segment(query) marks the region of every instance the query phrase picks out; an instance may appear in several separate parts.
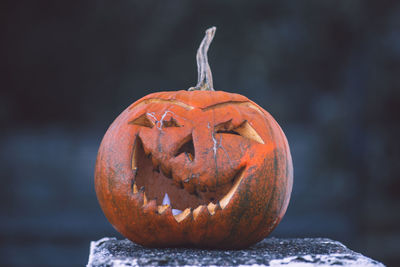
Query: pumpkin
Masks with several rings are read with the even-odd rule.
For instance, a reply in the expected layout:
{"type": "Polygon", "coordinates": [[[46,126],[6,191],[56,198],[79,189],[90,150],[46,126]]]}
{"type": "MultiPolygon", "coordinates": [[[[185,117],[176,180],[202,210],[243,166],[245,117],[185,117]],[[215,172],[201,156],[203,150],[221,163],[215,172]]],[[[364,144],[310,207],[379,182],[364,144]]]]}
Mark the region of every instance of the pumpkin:
{"type": "Polygon", "coordinates": [[[291,192],[293,175],[291,155],[285,135],[278,124],[268,112],[243,95],[214,90],[206,52],[215,32],[215,27],[207,30],[197,54],[199,80],[198,85],[187,90],[152,93],[135,102],[119,115],[106,132],[99,149],[95,172],[95,188],[99,202],[108,220],[122,235],[139,244],[149,247],[189,247],[231,249],[245,248],[265,238],[280,222],[287,208],[291,192]]]}

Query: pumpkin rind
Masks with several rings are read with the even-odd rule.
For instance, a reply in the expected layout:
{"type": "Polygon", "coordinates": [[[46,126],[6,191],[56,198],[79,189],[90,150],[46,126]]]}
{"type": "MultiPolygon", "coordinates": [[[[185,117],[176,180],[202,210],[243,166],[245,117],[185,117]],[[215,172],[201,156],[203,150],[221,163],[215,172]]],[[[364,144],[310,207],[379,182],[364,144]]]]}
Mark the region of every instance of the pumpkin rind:
{"type": "Polygon", "coordinates": [[[292,188],[293,178],[292,161],[286,137],[277,123],[268,112],[242,95],[220,91],[176,91],[150,94],[135,102],[119,115],[106,132],[99,149],[95,172],[95,188],[100,205],[111,224],[122,234],[136,243],[150,247],[163,247],[186,246],[206,248],[243,248],[262,240],[278,225],[287,208],[292,188]],[[135,172],[132,168],[132,159],[136,138],[142,139],[144,151],[150,151],[152,156],[151,160],[174,173],[174,180],[182,179],[191,173],[200,173],[196,181],[203,186],[218,189],[219,185],[227,183],[236,172],[243,171],[243,177],[226,206],[222,208],[217,201],[215,210],[210,211],[206,206],[197,208],[194,216],[193,210],[179,223],[173,215],[170,207],[159,215],[158,210],[159,205],[155,200],[146,199],[147,204],[143,205],[145,191],[134,193],[132,187],[135,180],[135,172]],[[228,121],[234,125],[247,121],[264,142],[263,144],[240,136],[228,135],[222,136],[214,130],[215,125],[228,121]],[[181,157],[177,157],[173,154],[188,134],[192,134],[195,150],[194,161],[188,163],[181,157]],[[155,112],[154,126],[149,128],[131,123],[140,115],[155,112]],[[182,126],[173,128],[163,128],[162,122],[157,121],[162,115],[172,117],[182,126]]]}

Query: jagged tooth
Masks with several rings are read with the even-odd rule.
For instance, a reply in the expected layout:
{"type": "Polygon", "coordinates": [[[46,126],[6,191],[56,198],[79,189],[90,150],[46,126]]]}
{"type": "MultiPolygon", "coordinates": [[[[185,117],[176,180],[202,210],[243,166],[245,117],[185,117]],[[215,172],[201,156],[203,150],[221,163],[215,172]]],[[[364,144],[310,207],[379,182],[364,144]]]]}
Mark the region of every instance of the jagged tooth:
{"type": "Polygon", "coordinates": [[[148,201],[146,205],[142,205],[144,206],[142,208],[144,213],[150,213],[148,214],[152,213],[153,214],[157,212],[157,207],[156,200],[153,199],[153,200],[148,201]]]}
{"type": "Polygon", "coordinates": [[[136,203],[139,207],[142,206],[143,206],[143,202],[144,198],[143,200],[144,196],[143,198],[143,192],[138,191],[137,193],[133,194],[133,198],[134,198],[136,203]]]}
{"type": "Polygon", "coordinates": [[[158,208],[158,213],[161,214],[164,212],[169,208],[170,208],[170,205],[159,205],[158,208]]]}
{"type": "Polygon", "coordinates": [[[137,137],[134,143],[134,147],[132,156],[131,165],[132,169],[136,172],[137,168],[137,154],[136,156],[137,152],[138,142],[139,138],[137,137]]]}
{"type": "Polygon", "coordinates": [[[204,205],[200,205],[194,210],[193,211],[193,217],[195,220],[200,213],[206,206],[204,205]]]}
{"type": "Polygon", "coordinates": [[[215,204],[211,202],[207,205],[208,212],[209,210],[210,215],[214,215],[216,211],[220,210],[221,208],[219,204],[220,203],[215,204]]]}
{"type": "Polygon", "coordinates": [[[244,173],[242,170],[242,172],[235,182],[234,184],[229,191],[219,202],[220,205],[223,210],[226,206],[227,206],[231,199],[233,195],[236,191],[240,183],[244,176],[243,173],[244,173]]]}
{"type": "Polygon", "coordinates": [[[172,214],[175,215],[180,215],[178,214],[182,213],[182,210],[176,209],[172,209],[172,214]]]}
{"type": "Polygon", "coordinates": [[[166,192],[162,202],[162,205],[171,205],[169,197],[167,193],[166,192]]]}
{"type": "Polygon", "coordinates": [[[177,215],[174,215],[174,219],[175,218],[177,222],[181,222],[182,221],[186,218],[191,214],[191,209],[189,208],[185,209],[184,211],[177,215]]]}
{"type": "Polygon", "coordinates": [[[145,193],[144,191],[143,198],[143,205],[146,205],[148,203],[146,194],[145,193]]]}
{"type": "Polygon", "coordinates": [[[136,183],[134,183],[133,188],[133,192],[134,194],[138,193],[138,189],[136,183]]]}

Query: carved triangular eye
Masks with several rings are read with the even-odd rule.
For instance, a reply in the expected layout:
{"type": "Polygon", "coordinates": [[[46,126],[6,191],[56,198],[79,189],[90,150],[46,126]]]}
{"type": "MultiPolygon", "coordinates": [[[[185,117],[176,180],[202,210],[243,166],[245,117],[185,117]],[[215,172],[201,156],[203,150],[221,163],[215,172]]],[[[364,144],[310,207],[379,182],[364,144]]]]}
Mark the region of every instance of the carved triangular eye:
{"type": "Polygon", "coordinates": [[[217,124],[214,128],[215,132],[218,133],[227,133],[241,135],[238,133],[236,133],[231,130],[234,128],[234,127],[232,123],[232,120],[228,120],[228,121],[217,124]]]}
{"type": "Polygon", "coordinates": [[[234,127],[231,120],[229,120],[229,121],[221,123],[215,126],[215,129],[216,133],[220,133],[231,134],[239,135],[259,143],[263,144],[265,143],[253,127],[249,124],[247,120],[246,120],[238,126],[234,127]]]}
{"type": "Polygon", "coordinates": [[[138,125],[151,128],[154,126],[154,123],[148,118],[146,113],[142,114],[142,115],[128,123],[131,124],[138,125]]]}
{"type": "Polygon", "coordinates": [[[263,140],[256,131],[248,122],[249,121],[244,121],[243,123],[236,128],[235,127],[234,131],[239,133],[242,136],[257,142],[263,144],[264,144],[264,142],[263,140]]]}
{"type": "Polygon", "coordinates": [[[164,120],[163,122],[163,126],[166,127],[181,127],[181,125],[172,117],[168,120],[164,120]]]}

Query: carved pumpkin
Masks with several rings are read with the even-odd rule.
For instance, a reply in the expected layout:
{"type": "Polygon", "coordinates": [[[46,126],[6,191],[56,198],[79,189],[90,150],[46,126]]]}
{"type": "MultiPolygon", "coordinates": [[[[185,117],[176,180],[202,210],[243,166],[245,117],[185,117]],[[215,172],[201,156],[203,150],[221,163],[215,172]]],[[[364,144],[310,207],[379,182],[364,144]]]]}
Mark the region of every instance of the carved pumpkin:
{"type": "Polygon", "coordinates": [[[99,149],[95,174],[95,183],[98,200],[107,218],[116,229],[126,237],[139,244],[151,247],[164,247],[187,246],[207,248],[243,248],[262,240],[277,226],[286,211],[292,187],[292,163],[288,143],[280,127],[268,112],[242,95],[213,90],[211,74],[206,57],[207,50],[216,28],[210,28],[198,51],[199,83],[189,91],[161,92],[148,95],[132,104],[115,120],[106,133],[99,149]]]}

